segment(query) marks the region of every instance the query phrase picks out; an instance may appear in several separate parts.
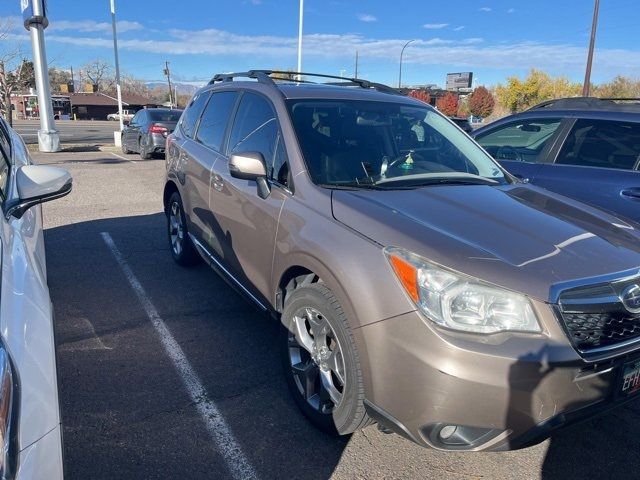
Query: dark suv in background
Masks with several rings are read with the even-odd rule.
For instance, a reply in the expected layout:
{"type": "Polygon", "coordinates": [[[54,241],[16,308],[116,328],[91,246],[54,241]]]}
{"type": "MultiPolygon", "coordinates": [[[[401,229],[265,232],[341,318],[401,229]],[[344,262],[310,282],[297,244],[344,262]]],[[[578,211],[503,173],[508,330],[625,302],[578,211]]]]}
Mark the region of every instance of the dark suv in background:
{"type": "Polygon", "coordinates": [[[304,414],[321,429],[345,435],[374,422],[417,443],[444,450],[502,450],[522,447],[543,440],[555,429],[633,399],[640,388],[640,234],[632,224],[574,200],[516,180],[452,122],[425,103],[399,95],[391,88],[358,79],[343,79],[343,86],[311,83],[312,74],[301,74],[301,83],[271,78],[278,72],[256,71],[218,75],[195,95],[167,143],[164,206],[171,255],[178,264],[187,266],[202,258],[263,311],[282,322],[280,349],[289,391],[304,414]]]}
{"type": "Polygon", "coordinates": [[[509,116],[477,130],[471,134],[480,145],[514,175],[537,185],[640,222],[640,100],[623,99],[568,98],[545,102],[524,112],[509,116]]]}

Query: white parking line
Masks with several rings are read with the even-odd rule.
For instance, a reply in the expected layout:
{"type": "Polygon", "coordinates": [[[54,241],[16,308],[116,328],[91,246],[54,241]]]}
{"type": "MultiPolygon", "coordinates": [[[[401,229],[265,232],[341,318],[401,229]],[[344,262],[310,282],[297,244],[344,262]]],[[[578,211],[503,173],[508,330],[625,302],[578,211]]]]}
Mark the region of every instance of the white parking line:
{"type": "Polygon", "coordinates": [[[129,162],[132,163],[136,163],[138,162],[129,159],[113,152],[110,153],[115,156],[117,156],[116,157],[129,162]]]}
{"type": "Polygon", "coordinates": [[[101,236],[113,254],[158,334],[166,352],[183,381],[184,385],[202,417],[205,424],[218,449],[223,455],[233,479],[251,480],[259,478],[246,457],[232,432],[215,403],[208,398],[206,390],[200,381],[181,348],[172,335],[142,286],[125,260],[108,232],[102,232],[101,236]]]}

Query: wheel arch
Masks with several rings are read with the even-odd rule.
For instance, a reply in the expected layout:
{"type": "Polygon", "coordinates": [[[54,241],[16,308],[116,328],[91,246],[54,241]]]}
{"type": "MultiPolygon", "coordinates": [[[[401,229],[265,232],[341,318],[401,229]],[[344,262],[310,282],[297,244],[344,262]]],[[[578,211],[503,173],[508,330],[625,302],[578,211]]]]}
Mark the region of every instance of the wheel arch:
{"type": "Polygon", "coordinates": [[[353,305],[345,289],[342,284],[333,274],[330,268],[323,263],[318,259],[306,254],[293,254],[288,256],[290,260],[286,266],[277,271],[275,277],[277,280],[274,295],[275,298],[274,305],[277,312],[281,313],[284,307],[287,293],[290,293],[296,286],[308,283],[315,283],[322,282],[332,291],[340,303],[351,324],[353,329],[360,325],[353,305]]]}
{"type": "Polygon", "coordinates": [[[163,193],[163,202],[164,212],[167,212],[169,200],[172,194],[176,192],[179,193],[179,190],[176,184],[173,180],[168,180],[165,185],[163,193]]]}

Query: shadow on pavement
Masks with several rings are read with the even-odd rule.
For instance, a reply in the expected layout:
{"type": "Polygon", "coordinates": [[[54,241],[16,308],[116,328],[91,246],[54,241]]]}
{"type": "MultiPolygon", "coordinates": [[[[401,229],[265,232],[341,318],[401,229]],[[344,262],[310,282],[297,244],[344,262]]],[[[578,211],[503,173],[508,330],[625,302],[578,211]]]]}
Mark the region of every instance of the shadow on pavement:
{"type": "Polygon", "coordinates": [[[166,237],[164,214],[90,221],[45,230],[49,283],[55,310],[61,409],[64,429],[66,478],[228,478],[226,466],[160,343],[151,323],[99,233],[108,232],[199,376],[211,400],[215,402],[260,478],[291,478],[326,479],[331,476],[349,439],[328,437],[305,421],[289,395],[280,362],[277,338],[279,326],[251,306],[205,265],[189,269],[178,267],[171,258],[166,237]]]}

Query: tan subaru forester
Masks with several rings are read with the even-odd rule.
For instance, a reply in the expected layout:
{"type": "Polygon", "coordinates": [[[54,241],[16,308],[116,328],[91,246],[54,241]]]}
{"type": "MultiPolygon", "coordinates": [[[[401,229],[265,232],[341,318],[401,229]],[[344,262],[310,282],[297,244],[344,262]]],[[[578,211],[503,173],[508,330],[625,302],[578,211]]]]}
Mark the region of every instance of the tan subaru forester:
{"type": "Polygon", "coordinates": [[[556,429],[632,400],[640,388],[640,235],[637,224],[514,179],[458,127],[427,104],[403,96],[388,87],[363,80],[303,74],[296,80],[278,79],[278,72],[253,71],[218,75],[195,95],[167,143],[164,199],[171,253],[178,264],[187,266],[203,258],[244,295],[283,324],[281,347],[288,385],[300,409],[313,423],[328,431],[347,434],[374,422],[419,444],[442,450],[504,450],[524,447],[543,440],[556,429]]]}

